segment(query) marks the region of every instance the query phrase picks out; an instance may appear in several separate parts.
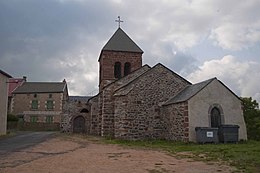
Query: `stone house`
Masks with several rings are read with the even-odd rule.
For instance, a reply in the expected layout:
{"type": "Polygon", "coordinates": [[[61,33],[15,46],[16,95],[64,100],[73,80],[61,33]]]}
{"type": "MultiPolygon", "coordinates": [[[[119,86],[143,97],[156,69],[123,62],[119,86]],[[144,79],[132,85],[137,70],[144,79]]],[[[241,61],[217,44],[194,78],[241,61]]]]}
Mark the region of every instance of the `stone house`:
{"type": "Polygon", "coordinates": [[[133,140],[142,139],[161,139],[185,141],[196,141],[195,134],[195,127],[216,127],[222,124],[235,124],[240,126],[239,131],[239,139],[247,140],[245,121],[244,121],[241,100],[227,87],[220,81],[215,78],[195,84],[191,83],[165,66],[159,63],[151,68],[149,65],[142,65],[142,56],[143,52],[125,32],[120,27],[118,29],[103,48],[98,59],[99,63],[99,93],[88,100],[90,111],[86,116],[85,121],[86,132],[90,134],[133,140]]]}
{"type": "Polygon", "coordinates": [[[0,96],[1,94],[0,103],[0,135],[4,135],[6,134],[7,122],[7,116],[8,98],[8,84],[9,78],[13,77],[0,69],[0,96]]]}
{"type": "Polygon", "coordinates": [[[20,86],[13,91],[13,97],[11,107],[12,112],[11,113],[16,115],[25,122],[30,123],[46,124],[51,124],[60,126],[61,115],[63,111],[63,105],[67,102],[68,98],[68,93],[67,84],[65,80],[62,82],[25,82],[20,86]]]}

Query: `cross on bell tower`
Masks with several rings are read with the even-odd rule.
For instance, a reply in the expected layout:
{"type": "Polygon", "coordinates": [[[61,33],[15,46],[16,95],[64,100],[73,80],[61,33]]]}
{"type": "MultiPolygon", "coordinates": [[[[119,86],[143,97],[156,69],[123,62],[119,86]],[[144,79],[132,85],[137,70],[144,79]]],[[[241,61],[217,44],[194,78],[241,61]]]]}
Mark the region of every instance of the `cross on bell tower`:
{"type": "Polygon", "coordinates": [[[115,20],[115,22],[118,22],[118,26],[120,29],[120,23],[123,22],[125,22],[121,20],[120,17],[121,16],[118,16],[118,20],[115,20]]]}
{"type": "Polygon", "coordinates": [[[120,16],[118,16],[118,20],[114,20],[119,23],[118,24],[118,28],[102,49],[98,60],[99,62],[99,90],[100,92],[109,84],[125,76],[138,69],[142,66],[142,56],[143,52],[141,48],[120,28],[120,23],[123,22],[120,18],[120,16]]]}

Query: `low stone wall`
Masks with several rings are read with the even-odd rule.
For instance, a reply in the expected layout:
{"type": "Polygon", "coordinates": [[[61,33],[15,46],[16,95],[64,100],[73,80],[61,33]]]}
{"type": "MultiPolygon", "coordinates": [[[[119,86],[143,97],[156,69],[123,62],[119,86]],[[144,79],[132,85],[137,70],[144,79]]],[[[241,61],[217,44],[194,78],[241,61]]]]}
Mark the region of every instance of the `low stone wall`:
{"type": "Polygon", "coordinates": [[[60,129],[60,123],[38,123],[22,122],[8,122],[7,124],[8,130],[14,130],[31,131],[59,131],[60,129]]]}

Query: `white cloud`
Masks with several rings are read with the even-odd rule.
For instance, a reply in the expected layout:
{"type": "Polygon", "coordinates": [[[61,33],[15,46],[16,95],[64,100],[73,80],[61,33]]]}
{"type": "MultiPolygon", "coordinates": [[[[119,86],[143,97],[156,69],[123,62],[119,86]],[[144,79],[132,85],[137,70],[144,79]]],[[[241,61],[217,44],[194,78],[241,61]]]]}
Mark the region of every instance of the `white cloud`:
{"type": "Polygon", "coordinates": [[[214,40],[215,44],[225,49],[232,50],[239,50],[246,49],[256,43],[260,41],[260,19],[259,17],[260,13],[259,9],[260,1],[256,0],[250,0],[248,1],[228,1],[232,3],[227,3],[227,1],[222,1],[219,7],[219,16],[215,17],[219,17],[218,21],[211,30],[210,38],[214,40]]]}
{"type": "Polygon", "coordinates": [[[250,47],[251,46],[255,43],[260,41],[260,19],[258,23],[257,23],[245,25],[246,24],[242,24],[236,23],[238,24],[231,23],[227,23],[220,26],[212,30],[212,32],[210,38],[216,40],[216,44],[220,46],[225,49],[235,50],[239,50],[250,47]]]}
{"type": "Polygon", "coordinates": [[[260,85],[259,81],[260,77],[260,68],[259,70],[260,62],[245,61],[245,60],[242,61],[235,57],[230,55],[228,55],[218,60],[212,60],[204,62],[199,68],[199,69],[190,74],[187,78],[191,81],[195,83],[211,78],[216,77],[226,84],[232,90],[239,96],[248,97],[252,97],[260,102],[260,85]]]}
{"type": "Polygon", "coordinates": [[[191,48],[199,44],[205,40],[209,40],[209,43],[213,44],[226,50],[231,50],[233,51],[247,49],[260,41],[260,19],[256,16],[260,16],[260,12],[258,8],[260,5],[260,1],[256,0],[243,1],[241,0],[232,0],[228,1],[224,0],[213,1],[205,0],[199,0],[193,1],[189,0],[163,1],[158,2],[153,0],[147,1],[141,1],[134,0],[132,1],[122,1],[118,7],[117,11],[121,12],[122,18],[125,22],[121,26],[126,26],[127,30],[134,34],[134,38],[135,38],[144,45],[149,45],[151,54],[155,56],[163,49],[162,43],[166,43],[182,52],[186,52],[191,48]]]}
{"type": "MultiPolygon", "coordinates": [[[[216,52],[201,44],[215,44],[219,52],[219,47],[229,50],[246,51],[260,42],[260,21],[259,0],[219,0],[215,1],[205,0],[165,0],[161,1],[151,0],[142,1],[136,0],[127,1],[117,0],[102,0],[98,1],[82,0],[60,0],[52,1],[28,0],[24,2],[16,1],[0,1],[0,35],[1,39],[0,46],[0,67],[17,76],[26,75],[30,81],[61,81],[64,77],[68,81],[70,94],[85,95],[98,88],[98,64],[97,60],[101,49],[118,26],[114,21],[120,14],[123,21],[122,27],[129,35],[144,51],[144,62],[152,65],[158,62],[162,62],[183,75],[187,75],[196,69],[197,63],[201,57],[200,52],[216,52]],[[198,54],[193,55],[191,50],[198,48],[198,54]]],[[[241,94],[252,95],[260,92],[255,89],[257,85],[256,80],[251,80],[244,72],[259,78],[258,70],[254,62],[237,61],[235,57],[227,56],[220,60],[206,61],[200,69],[192,74],[195,80],[196,74],[198,80],[218,75],[225,79],[232,79],[230,85],[241,94]],[[246,82],[246,87],[240,83],[246,82]],[[219,64],[226,68],[217,67],[219,64]],[[225,78],[226,73],[231,74],[225,78]]],[[[237,55],[242,52],[231,52],[237,55]]],[[[221,52],[220,54],[231,54],[221,52]]],[[[207,59],[212,57],[202,57],[207,59]]]]}

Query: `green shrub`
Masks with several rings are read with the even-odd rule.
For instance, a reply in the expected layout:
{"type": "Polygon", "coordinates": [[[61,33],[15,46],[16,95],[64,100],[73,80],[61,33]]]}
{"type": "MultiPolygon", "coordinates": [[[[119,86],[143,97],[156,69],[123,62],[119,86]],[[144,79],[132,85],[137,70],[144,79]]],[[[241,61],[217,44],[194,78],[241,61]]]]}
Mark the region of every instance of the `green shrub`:
{"type": "Polygon", "coordinates": [[[18,121],[18,119],[15,115],[11,114],[9,114],[7,115],[7,119],[8,123],[10,121],[18,121]]]}

